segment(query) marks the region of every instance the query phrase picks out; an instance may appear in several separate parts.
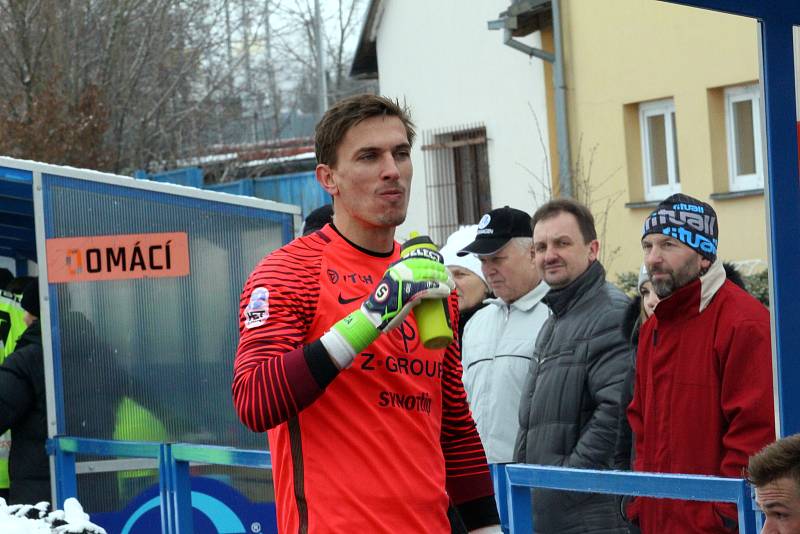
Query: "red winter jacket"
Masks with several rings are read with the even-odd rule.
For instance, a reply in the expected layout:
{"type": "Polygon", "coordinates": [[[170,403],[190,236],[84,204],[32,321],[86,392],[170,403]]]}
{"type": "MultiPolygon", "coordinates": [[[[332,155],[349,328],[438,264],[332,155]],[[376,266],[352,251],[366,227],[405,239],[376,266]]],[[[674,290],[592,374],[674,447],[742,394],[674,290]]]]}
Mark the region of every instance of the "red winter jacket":
{"type": "MultiPolygon", "coordinates": [[[[657,305],[654,316],[641,328],[637,356],[634,397],[628,409],[628,416],[635,439],[634,471],[698,474],[741,478],[749,456],[775,439],[769,311],[746,292],[726,279],[721,263],[717,260],[703,277],[679,289],[657,305]]],[[[735,531],[736,512],[733,504],[637,498],[628,510],[632,520],[638,521],[643,534],[670,533],[722,533],[735,531]]]]}

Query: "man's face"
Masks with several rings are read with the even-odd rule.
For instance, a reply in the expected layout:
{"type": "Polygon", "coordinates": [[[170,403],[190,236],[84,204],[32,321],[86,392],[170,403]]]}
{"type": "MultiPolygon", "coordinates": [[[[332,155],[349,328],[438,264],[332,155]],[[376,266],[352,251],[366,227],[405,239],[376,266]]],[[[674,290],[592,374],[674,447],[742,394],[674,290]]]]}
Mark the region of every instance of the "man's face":
{"type": "Polygon", "coordinates": [[[756,502],[758,506],[766,515],[766,520],[762,529],[762,534],[800,534],[800,489],[791,477],[783,477],[756,489],[756,502]]]}
{"type": "Polygon", "coordinates": [[[317,177],[321,184],[334,198],[336,224],[342,228],[355,224],[363,228],[392,227],[399,225],[405,220],[409,197],[412,174],[412,166],[410,156],[411,147],[408,141],[406,129],[399,118],[391,116],[376,116],[363,121],[348,129],[337,150],[337,163],[332,167],[321,163],[317,168],[317,177]]]}
{"type": "Polygon", "coordinates": [[[455,265],[449,265],[448,267],[456,287],[456,291],[458,298],[459,312],[469,311],[479,305],[487,295],[487,286],[479,276],[467,268],[455,265]]]}
{"type": "Polygon", "coordinates": [[[595,240],[586,243],[580,231],[577,219],[571,213],[561,212],[554,216],[541,220],[536,223],[533,234],[535,261],[539,276],[553,288],[560,288],[568,285],[586,271],[591,263],[596,260],[599,247],[599,241],[595,240]]]}
{"type": "Polygon", "coordinates": [[[533,262],[532,252],[529,247],[524,247],[512,239],[504,246],[493,254],[479,256],[483,274],[490,288],[498,298],[509,304],[531,291],[540,281],[533,262]]]}
{"type": "Polygon", "coordinates": [[[684,286],[699,277],[701,272],[710,266],[710,261],[704,258],[691,248],[674,238],[661,234],[648,234],[642,240],[642,246],[644,254],[644,263],[656,294],[661,299],[666,298],[679,288],[684,286]]]}

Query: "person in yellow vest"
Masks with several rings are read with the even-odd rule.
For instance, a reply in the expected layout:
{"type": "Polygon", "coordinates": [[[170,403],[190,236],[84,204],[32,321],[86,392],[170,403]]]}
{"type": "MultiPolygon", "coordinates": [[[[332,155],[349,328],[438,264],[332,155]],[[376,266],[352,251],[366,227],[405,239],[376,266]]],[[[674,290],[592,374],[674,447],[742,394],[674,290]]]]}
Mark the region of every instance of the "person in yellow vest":
{"type": "MultiPolygon", "coordinates": [[[[0,276],[5,281],[0,291],[0,365],[15,350],[17,342],[28,327],[24,317],[25,313],[20,304],[23,291],[28,284],[36,283],[36,278],[26,277],[19,277],[9,281],[6,273],[11,274],[6,268],[0,276]]],[[[8,468],[11,439],[10,432],[7,431],[0,436],[0,496],[8,500],[10,483],[8,468]]]]}
{"type": "MultiPolygon", "coordinates": [[[[162,443],[168,440],[167,430],[162,422],[149,410],[129,397],[125,396],[121,400],[117,408],[113,439],[121,441],[140,441],[162,443]]],[[[121,471],[117,473],[119,496],[121,503],[126,504],[140,493],[151,485],[158,482],[158,469],[140,469],[136,470],[121,471]]]]}

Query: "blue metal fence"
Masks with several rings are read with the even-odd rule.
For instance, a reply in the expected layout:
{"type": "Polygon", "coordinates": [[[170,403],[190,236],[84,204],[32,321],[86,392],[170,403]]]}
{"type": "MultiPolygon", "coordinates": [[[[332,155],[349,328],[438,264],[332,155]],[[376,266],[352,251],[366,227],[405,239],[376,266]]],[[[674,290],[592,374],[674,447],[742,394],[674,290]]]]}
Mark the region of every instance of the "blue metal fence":
{"type": "Polygon", "coordinates": [[[502,520],[507,521],[504,525],[504,530],[513,534],[527,534],[533,531],[531,488],[542,488],[597,493],[733,503],[737,504],[739,529],[740,534],[756,534],[761,515],[754,509],[749,483],[742,479],[676,474],[658,474],[576,469],[522,464],[494,466],[495,485],[505,470],[506,489],[497,493],[502,520]]]}
{"type": "MultiPolygon", "coordinates": [[[[692,475],[639,473],[574,469],[522,464],[490,465],[504,533],[520,534],[532,532],[531,488],[542,488],[599,493],[735,503],[738,508],[739,534],[756,534],[761,525],[761,515],[754,509],[750,487],[746,480],[692,475]]],[[[266,451],[243,450],[217,446],[110,441],[67,437],[56,437],[48,443],[48,451],[54,455],[59,475],[56,485],[58,507],[62,508],[65,498],[77,496],[75,455],[91,455],[111,457],[148,458],[158,459],[162,534],[193,534],[192,502],[189,462],[218,465],[272,469],[271,454],[266,451]]]]}

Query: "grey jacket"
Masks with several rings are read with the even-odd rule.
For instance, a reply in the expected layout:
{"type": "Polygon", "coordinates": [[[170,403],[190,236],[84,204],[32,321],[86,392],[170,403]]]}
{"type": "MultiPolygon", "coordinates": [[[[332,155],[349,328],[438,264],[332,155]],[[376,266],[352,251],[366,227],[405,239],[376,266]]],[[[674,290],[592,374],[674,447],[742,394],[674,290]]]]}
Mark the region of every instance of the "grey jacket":
{"type": "MultiPolygon", "coordinates": [[[[628,299],[621,291],[605,280],[605,269],[595,260],[583,274],[566,287],[551,290],[544,300],[553,313],[541,329],[526,378],[519,412],[520,429],[515,446],[515,458],[518,462],[580,468],[607,469],[611,467],[618,430],[618,417],[624,378],[630,363],[629,346],[620,329],[628,299]]],[[[619,514],[615,496],[586,493],[545,490],[533,490],[534,531],[538,534],[626,533],[627,529],[619,514]]]]}

